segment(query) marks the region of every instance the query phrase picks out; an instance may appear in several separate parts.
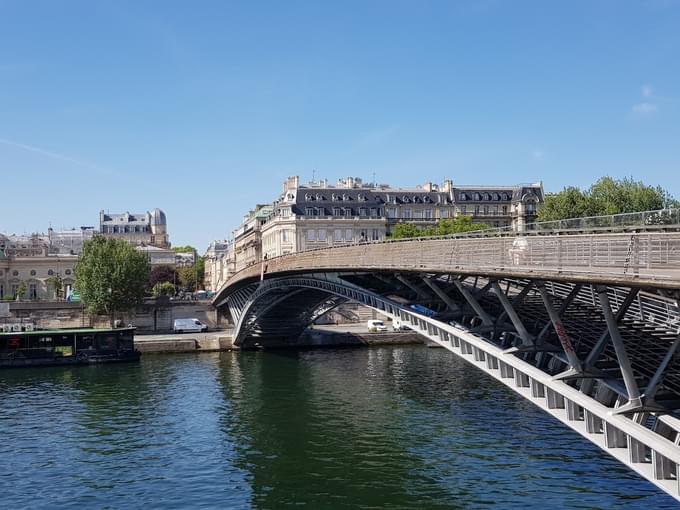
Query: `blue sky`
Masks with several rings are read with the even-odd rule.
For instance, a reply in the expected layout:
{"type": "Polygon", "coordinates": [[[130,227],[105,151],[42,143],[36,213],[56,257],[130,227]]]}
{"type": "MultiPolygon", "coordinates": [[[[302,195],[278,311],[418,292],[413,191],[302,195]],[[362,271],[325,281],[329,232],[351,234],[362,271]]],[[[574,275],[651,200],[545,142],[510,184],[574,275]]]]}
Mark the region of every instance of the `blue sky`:
{"type": "Polygon", "coordinates": [[[0,0],[0,231],[15,233],[97,224],[99,210],[140,212],[159,207],[167,212],[171,242],[205,248],[211,239],[227,237],[252,205],[276,198],[287,175],[335,179],[350,175],[406,187],[450,177],[457,184],[509,184],[542,180],[548,192],[570,185],[587,186],[601,175],[632,176],[680,195],[680,4],[674,0],[537,2],[491,0],[434,2],[420,1],[264,2],[188,1],[0,0]]]}

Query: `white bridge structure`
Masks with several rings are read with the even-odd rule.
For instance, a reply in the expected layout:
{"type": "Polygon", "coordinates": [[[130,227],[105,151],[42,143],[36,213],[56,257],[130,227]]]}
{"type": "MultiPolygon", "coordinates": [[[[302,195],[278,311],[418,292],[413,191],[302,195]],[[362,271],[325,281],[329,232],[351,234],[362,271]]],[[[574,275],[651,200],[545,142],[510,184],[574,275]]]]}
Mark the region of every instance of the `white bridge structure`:
{"type": "Polygon", "coordinates": [[[448,237],[357,244],[303,252],[267,260],[236,273],[221,287],[214,300],[214,305],[230,315],[235,325],[235,343],[243,348],[294,345],[306,326],[346,300],[361,303],[401,322],[499,381],[589,440],[680,501],[680,212],[664,211],[647,214],[570,220],[556,224],[535,224],[523,233],[493,230],[448,237]]]}

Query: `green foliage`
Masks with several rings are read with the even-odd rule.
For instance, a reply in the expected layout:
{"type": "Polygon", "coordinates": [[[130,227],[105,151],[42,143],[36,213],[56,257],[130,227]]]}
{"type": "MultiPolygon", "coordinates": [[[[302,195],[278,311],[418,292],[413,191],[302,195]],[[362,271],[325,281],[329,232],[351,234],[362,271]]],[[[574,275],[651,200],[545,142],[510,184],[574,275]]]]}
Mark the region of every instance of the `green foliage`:
{"type": "Polygon", "coordinates": [[[659,186],[655,187],[646,185],[641,181],[635,181],[629,178],[617,180],[607,176],[601,178],[587,190],[582,190],[576,187],[567,187],[558,193],[546,196],[545,202],[539,211],[538,221],[551,221],[569,218],[627,213],[655,210],[670,207],[677,207],[678,203],[668,192],[659,186]]]}
{"type": "Polygon", "coordinates": [[[17,297],[16,295],[17,300],[20,300],[24,299],[27,291],[27,287],[25,282],[22,281],[19,285],[17,289],[17,297]]]}
{"type": "Polygon", "coordinates": [[[177,269],[177,275],[178,281],[181,287],[186,290],[192,292],[196,290],[196,284],[197,272],[195,267],[182,267],[177,269]]]}
{"type": "Polygon", "coordinates": [[[162,282],[154,285],[152,292],[153,296],[156,298],[163,296],[168,296],[166,297],[174,296],[175,292],[175,287],[172,283],[168,282],[162,282]]]}
{"type": "Polygon", "coordinates": [[[125,241],[96,236],[91,240],[84,243],[82,254],[75,268],[75,287],[79,292],[89,314],[106,314],[111,316],[112,323],[117,311],[129,311],[142,303],[150,271],[147,256],[136,250],[125,241]]]}
{"type": "Polygon", "coordinates": [[[63,288],[63,281],[60,275],[58,274],[48,278],[46,281],[53,290],[55,299],[60,299],[62,294],[63,288]]]}
{"type": "MultiPolygon", "coordinates": [[[[195,273],[193,277],[186,277],[186,282],[193,281],[193,283],[189,286],[182,284],[187,290],[196,290],[196,282],[199,282],[199,287],[204,280],[205,270],[205,262],[203,258],[198,255],[198,251],[192,246],[186,245],[171,248],[177,253],[194,253],[195,263],[194,267],[192,269],[195,273]]],[[[179,270],[184,268],[178,268],[178,278],[179,276],[179,270]]]]}
{"type": "Polygon", "coordinates": [[[174,284],[176,280],[176,274],[175,270],[171,267],[167,266],[156,266],[151,269],[147,286],[147,289],[153,289],[157,284],[165,282],[169,282],[174,284]]]}
{"type": "Polygon", "coordinates": [[[490,227],[483,223],[473,223],[471,216],[459,216],[453,219],[441,219],[436,226],[432,226],[421,230],[414,223],[401,223],[396,226],[390,238],[397,239],[449,235],[466,232],[488,229],[490,227]]]}

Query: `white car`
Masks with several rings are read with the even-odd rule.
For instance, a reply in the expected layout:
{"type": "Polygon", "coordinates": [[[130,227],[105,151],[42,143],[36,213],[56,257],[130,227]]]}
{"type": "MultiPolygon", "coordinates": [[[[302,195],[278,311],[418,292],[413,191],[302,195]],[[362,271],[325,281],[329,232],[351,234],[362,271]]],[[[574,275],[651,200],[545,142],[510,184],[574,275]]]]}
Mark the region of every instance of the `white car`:
{"type": "Polygon", "coordinates": [[[195,318],[191,318],[187,319],[174,319],[173,332],[177,333],[190,332],[204,332],[208,330],[208,326],[195,318]]]}
{"type": "Polygon", "coordinates": [[[367,323],[368,332],[380,332],[387,331],[387,327],[382,320],[368,320],[367,323]]]}

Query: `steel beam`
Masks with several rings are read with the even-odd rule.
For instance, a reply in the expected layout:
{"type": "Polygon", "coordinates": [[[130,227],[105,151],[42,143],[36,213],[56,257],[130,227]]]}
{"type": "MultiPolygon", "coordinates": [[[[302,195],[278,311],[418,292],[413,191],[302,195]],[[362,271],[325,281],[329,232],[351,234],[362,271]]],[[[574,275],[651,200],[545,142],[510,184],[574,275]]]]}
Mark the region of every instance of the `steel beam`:
{"type": "MultiPolygon", "coordinates": [[[[584,364],[586,369],[588,369],[594,366],[602,352],[603,352],[609,337],[609,327],[602,334],[593,348],[587,357],[584,364]]],[[[617,324],[624,317],[626,312],[637,296],[639,291],[637,288],[633,288],[627,293],[626,297],[616,313],[615,318],[617,324]]]]}
{"type": "Polygon", "coordinates": [[[663,380],[664,373],[674,356],[677,349],[680,345],[680,333],[677,337],[663,359],[649,383],[645,389],[644,393],[645,405],[647,406],[652,403],[660,385],[663,380]]]}
{"type": "Polygon", "coordinates": [[[456,312],[460,311],[460,307],[441,289],[433,279],[426,276],[421,276],[421,278],[426,285],[444,302],[451,311],[456,312]]]}
{"type": "Polygon", "coordinates": [[[506,295],[500,287],[497,281],[493,281],[492,284],[492,290],[498,298],[520,337],[522,341],[522,346],[534,345],[534,340],[522,322],[506,295]]]}
{"type": "Polygon", "coordinates": [[[406,286],[420,297],[427,300],[431,300],[431,296],[429,295],[420,288],[401,275],[397,273],[395,276],[400,282],[406,286]]]}
{"type": "Polygon", "coordinates": [[[537,286],[547,312],[550,318],[552,325],[556,332],[561,345],[567,357],[571,369],[577,372],[582,372],[582,368],[581,363],[577,356],[572,343],[561,321],[560,317],[554,307],[543,282],[538,282],[537,286]]]}
{"type": "Polygon", "coordinates": [[[628,395],[629,403],[618,409],[617,412],[628,412],[634,409],[641,408],[642,404],[639,388],[634,376],[624,343],[619,331],[617,321],[611,308],[609,300],[607,287],[603,286],[597,286],[597,291],[604,317],[607,323],[608,331],[614,347],[628,395]]]}
{"type": "MultiPolygon", "coordinates": [[[[576,284],[562,303],[557,313],[560,318],[562,317],[575,298],[576,298],[582,287],[582,284],[576,284]]],[[[545,337],[552,326],[552,322],[548,322],[542,329],[536,337],[536,343],[540,344],[545,337]]]]}
{"type": "Polygon", "coordinates": [[[494,322],[489,313],[484,310],[481,306],[477,300],[471,293],[463,284],[462,282],[457,279],[454,279],[454,284],[458,290],[482,321],[483,325],[490,326],[494,325],[494,322]]]}

